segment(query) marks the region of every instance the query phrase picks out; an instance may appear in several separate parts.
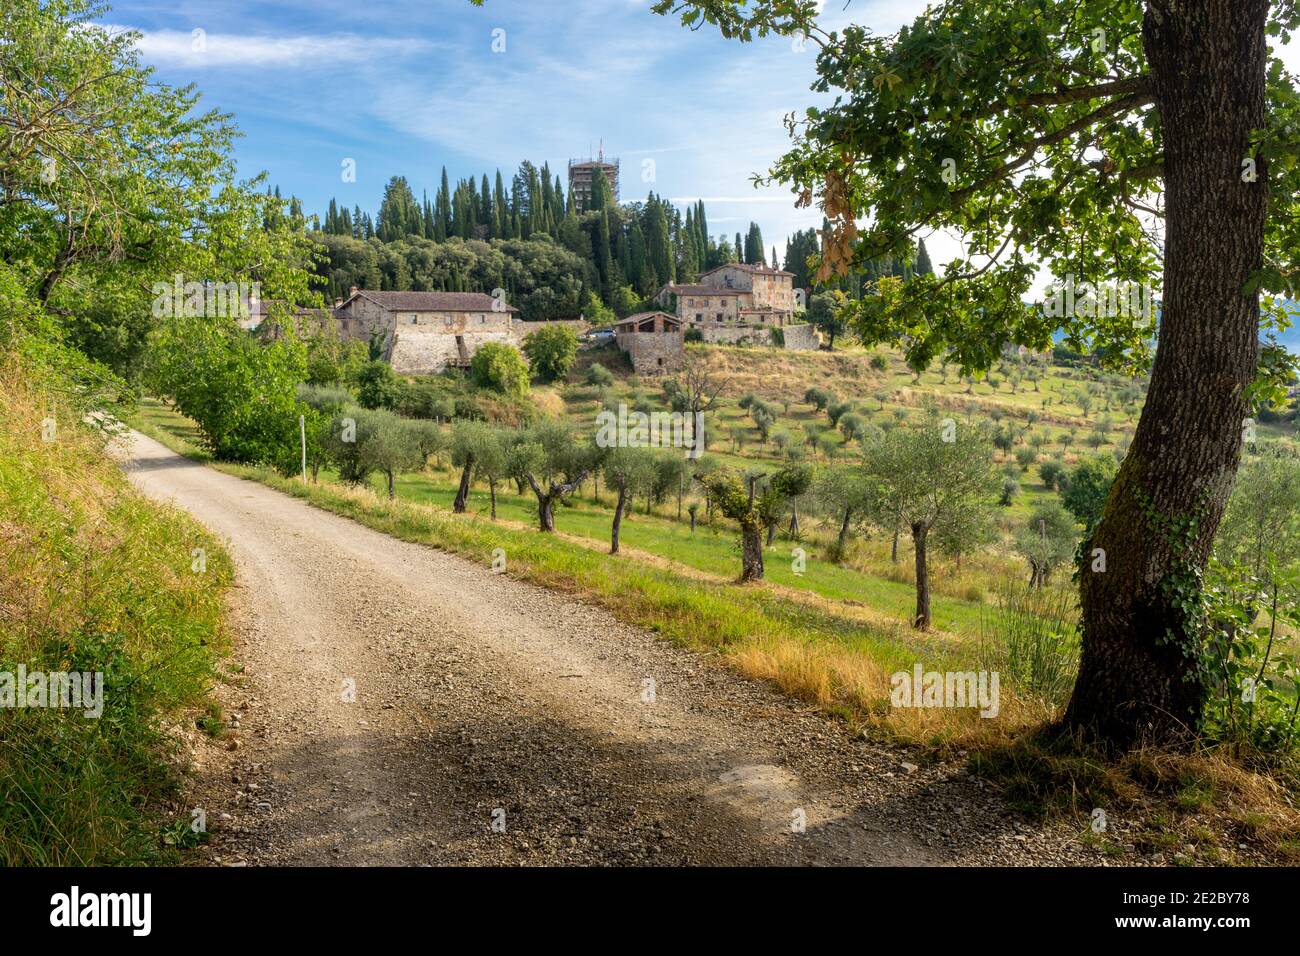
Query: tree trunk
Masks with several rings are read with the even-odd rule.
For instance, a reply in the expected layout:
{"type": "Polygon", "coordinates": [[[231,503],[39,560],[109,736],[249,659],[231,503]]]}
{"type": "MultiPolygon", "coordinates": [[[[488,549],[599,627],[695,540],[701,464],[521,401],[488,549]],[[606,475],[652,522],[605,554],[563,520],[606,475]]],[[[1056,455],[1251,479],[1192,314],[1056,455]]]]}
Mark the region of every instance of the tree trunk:
{"type": "Polygon", "coordinates": [[[896,520],[893,532],[891,548],[891,563],[898,564],[898,545],[901,525],[901,521],[896,520]]]}
{"type": "Polygon", "coordinates": [[[930,593],[928,577],[927,552],[927,539],[929,527],[924,521],[911,524],[911,529],[915,550],[916,590],[916,612],[913,623],[914,627],[920,630],[927,630],[931,624],[930,607],[930,593]]]}
{"type": "Polygon", "coordinates": [[[841,560],[847,546],[847,542],[850,530],[850,524],[853,512],[852,508],[846,508],[837,539],[837,550],[841,560]]]}
{"type": "Polygon", "coordinates": [[[1242,180],[1252,130],[1265,127],[1266,0],[1202,0],[1196,3],[1150,0],[1142,29],[1163,140],[1166,220],[1165,264],[1159,342],[1145,408],[1098,525],[1084,551],[1081,571],[1082,651],[1079,675],[1065,718],[1065,727],[1114,747],[1185,742],[1200,726],[1208,686],[1200,676],[1200,640],[1183,608],[1195,603],[1197,574],[1204,567],[1235,476],[1248,407],[1242,392],[1252,380],[1258,363],[1258,297],[1243,291],[1249,276],[1261,264],[1266,205],[1266,167],[1258,156],[1254,183],[1242,180]]]}
{"type": "Polygon", "coordinates": [[[693,510],[689,515],[690,519],[690,531],[693,535],[696,530],[696,522],[697,518],[696,514],[693,510]]]}
{"type": "Polygon", "coordinates": [[[489,479],[489,484],[491,507],[490,515],[493,521],[497,520],[497,507],[495,487],[496,489],[496,479],[489,479]]]}
{"type": "Polygon", "coordinates": [[[619,537],[621,524],[626,503],[626,484],[620,484],[618,489],[617,502],[612,524],[610,554],[619,554],[619,537]]]}
{"type": "Polygon", "coordinates": [[[553,483],[544,491],[530,472],[525,475],[528,484],[533,491],[538,501],[539,525],[541,531],[551,533],[555,531],[553,511],[555,501],[561,499],[570,494],[584,482],[589,474],[587,470],[571,481],[557,485],[553,483]]]}
{"type": "Polygon", "coordinates": [[[395,475],[393,471],[387,471],[386,473],[388,498],[391,499],[395,498],[395,475]]]}
{"type": "Polygon", "coordinates": [[[453,513],[464,513],[467,509],[467,502],[470,486],[470,480],[473,464],[472,459],[466,461],[460,480],[457,494],[454,500],[453,513]]]}
{"type": "Polygon", "coordinates": [[[541,532],[552,533],[555,531],[553,512],[553,498],[551,494],[544,493],[538,496],[539,510],[539,524],[541,532]]]}
{"type": "Polygon", "coordinates": [[[742,542],[742,574],[740,579],[742,583],[753,580],[761,580],[764,576],[762,529],[758,522],[751,520],[741,522],[742,542]]]}
{"type": "Polygon", "coordinates": [[[800,531],[799,526],[797,509],[797,505],[792,504],[791,509],[791,518],[788,531],[790,537],[793,541],[797,539],[800,531]]]}
{"type": "Polygon", "coordinates": [[[777,526],[776,521],[771,521],[767,527],[766,544],[768,547],[772,546],[775,538],[777,526]]]}

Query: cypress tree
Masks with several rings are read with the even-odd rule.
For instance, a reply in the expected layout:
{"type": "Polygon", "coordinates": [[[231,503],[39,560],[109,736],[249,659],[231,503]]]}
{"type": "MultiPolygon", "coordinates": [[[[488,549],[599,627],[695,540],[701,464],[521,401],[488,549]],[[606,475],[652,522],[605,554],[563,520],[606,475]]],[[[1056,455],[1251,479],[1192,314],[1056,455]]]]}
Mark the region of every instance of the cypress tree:
{"type": "Polygon", "coordinates": [[[923,239],[918,242],[917,252],[914,271],[916,275],[931,275],[935,273],[923,239]]]}
{"type": "Polygon", "coordinates": [[[502,175],[499,168],[496,172],[494,195],[494,210],[496,218],[494,237],[503,239],[510,236],[510,213],[502,175]]]}

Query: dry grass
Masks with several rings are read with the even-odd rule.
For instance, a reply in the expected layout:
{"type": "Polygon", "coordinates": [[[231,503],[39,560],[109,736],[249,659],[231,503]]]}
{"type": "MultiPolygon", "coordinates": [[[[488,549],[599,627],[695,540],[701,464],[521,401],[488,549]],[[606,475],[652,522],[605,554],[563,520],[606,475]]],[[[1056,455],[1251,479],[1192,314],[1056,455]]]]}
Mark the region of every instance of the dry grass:
{"type": "Polygon", "coordinates": [[[1300,862],[1300,806],[1294,765],[1276,767],[1264,774],[1244,764],[1224,746],[1188,752],[1142,748],[1117,756],[1101,753],[1076,740],[1044,730],[1013,740],[989,743],[972,751],[971,768],[999,783],[1015,808],[1032,817],[1074,816],[1086,821],[1095,807],[1105,810],[1112,832],[1089,837],[1114,848],[1120,840],[1142,853],[1163,853],[1168,863],[1199,863],[1300,862]]]}

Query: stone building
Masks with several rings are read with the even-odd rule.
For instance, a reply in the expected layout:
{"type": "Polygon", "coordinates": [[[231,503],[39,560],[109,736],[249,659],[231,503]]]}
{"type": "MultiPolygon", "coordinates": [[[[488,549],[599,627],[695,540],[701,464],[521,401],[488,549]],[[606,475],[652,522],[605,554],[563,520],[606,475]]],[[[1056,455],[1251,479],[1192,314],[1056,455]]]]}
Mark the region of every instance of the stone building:
{"type": "Polygon", "coordinates": [[[764,266],[729,263],[701,275],[696,284],[671,284],[664,286],[656,296],[657,303],[667,307],[675,296],[677,317],[688,327],[702,329],[739,325],[782,328],[793,323],[796,299],[793,287],[793,274],[764,266]]]}
{"type": "Polygon", "coordinates": [[[654,298],[659,305],[669,307],[675,302],[676,314],[683,326],[698,332],[701,341],[723,344],[778,344],[787,349],[814,349],[820,346],[820,337],[810,325],[795,323],[796,297],[792,273],[759,265],[728,263],[701,275],[695,284],[667,284],[654,298]]]}
{"type": "Polygon", "coordinates": [[[484,343],[493,341],[516,345],[519,337],[515,317],[517,309],[483,293],[369,291],[353,288],[347,298],[333,309],[340,337],[365,341],[382,341],[384,357],[398,374],[437,374],[449,367],[468,367],[475,351],[484,343]]]}
{"type": "Polygon", "coordinates": [[[684,360],[684,334],[680,320],[666,312],[654,311],[631,315],[615,324],[614,329],[616,342],[619,348],[627,353],[637,375],[651,375],[666,374],[680,369],[684,360]]]}

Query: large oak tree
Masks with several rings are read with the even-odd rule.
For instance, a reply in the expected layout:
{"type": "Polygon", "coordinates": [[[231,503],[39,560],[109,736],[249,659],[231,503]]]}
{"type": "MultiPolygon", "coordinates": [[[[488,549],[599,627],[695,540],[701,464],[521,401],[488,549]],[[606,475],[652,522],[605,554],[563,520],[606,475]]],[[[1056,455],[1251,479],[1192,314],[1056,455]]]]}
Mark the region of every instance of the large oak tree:
{"type": "Polygon", "coordinates": [[[1082,661],[1064,724],[1113,745],[1179,741],[1198,730],[1206,699],[1200,578],[1237,469],[1244,423],[1258,399],[1274,393],[1287,362],[1273,345],[1261,343],[1261,292],[1296,296],[1297,97],[1293,80],[1269,52],[1268,37],[1286,39],[1299,20],[1295,0],[955,0],[935,5],[894,36],[876,36],[857,24],[827,31],[816,24],[816,0],[658,0],[656,12],[677,12],[691,29],[710,23],[742,42],[771,33],[806,35],[816,53],[818,104],[788,121],[794,145],[769,174],[827,215],[820,275],[827,277],[883,255],[909,256],[916,239],[940,227],[960,236],[965,248],[939,275],[885,281],[855,314],[855,330],[868,342],[900,341],[914,367],[946,355],[968,372],[987,369],[1007,341],[1044,349],[1059,325],[1076,348],[1097,349],[1112,362],[1152,367],[1150,390],[1140,422],[1081,566],[1082,661]],[[1152,324],[1139,314],[1053,316],[1027,302],[1038,268],[1092,283],[1151,283],[1159,288],[1158,348],[1151,355],[1152,324]]]}

